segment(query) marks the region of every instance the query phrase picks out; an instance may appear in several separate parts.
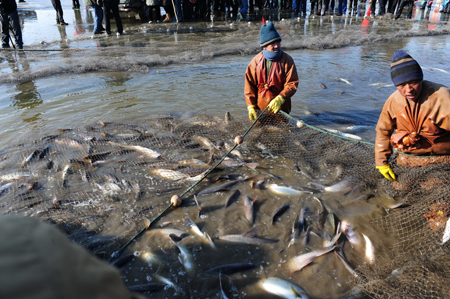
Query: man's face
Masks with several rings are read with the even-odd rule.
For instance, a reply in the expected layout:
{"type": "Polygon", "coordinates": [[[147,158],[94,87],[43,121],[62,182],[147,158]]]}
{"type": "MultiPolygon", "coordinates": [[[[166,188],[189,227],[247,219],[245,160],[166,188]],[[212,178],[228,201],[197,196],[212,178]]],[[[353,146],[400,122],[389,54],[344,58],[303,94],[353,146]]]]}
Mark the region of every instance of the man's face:
{"type": "Polygon", "coordinates": [[[281,48],[281,42],[279,41],[275,41],[277,42],[274,42],[264,47],[263,49],[274,52],[278,52],[281,48]]]}
{"type": "Polygon", "coordinates": [[[422,81],[420,80],[416,80],[414,81],[410,81],[406,83],[401,84],[397,86],[396,86],[401,95],[410,100],[416,100],[419,96],[421,92],[422,88],[422,81]]]}

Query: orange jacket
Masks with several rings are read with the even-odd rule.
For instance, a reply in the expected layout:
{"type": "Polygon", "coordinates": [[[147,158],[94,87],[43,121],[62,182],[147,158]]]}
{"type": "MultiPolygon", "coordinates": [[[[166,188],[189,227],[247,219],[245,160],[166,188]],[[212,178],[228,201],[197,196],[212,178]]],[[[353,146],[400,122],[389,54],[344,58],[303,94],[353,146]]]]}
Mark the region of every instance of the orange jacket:
{"type": "Polygon", "coordinates": [[[261,50],[261,52],[256,55],[248,65],[245,76],[245,85],[244,92],[247,105],[255,105],[261,110],[265,109],[273,98],[280,95],[286,100],[280,109],[288,114],[291,109],[291,97],[296,93],[299,80],[295,64],[291,56],[283,52],[281,57],[274,61],[273,60],[268,78],[266,75],[266,61],[261,50]]]}
{"type": "Polygon", "coordinates": [[[450,154],[450,89],[440,84],[424,80],[422,84],[422,90],[418,99],[414,101],[409,100],[401,95],[397,89],[387,100],[380,115],[376,128],[375,157],[376,166],[381,166],[386,164],[393,151],[392,146],[399,151],[416,155],[446,155],[450,154]]]}

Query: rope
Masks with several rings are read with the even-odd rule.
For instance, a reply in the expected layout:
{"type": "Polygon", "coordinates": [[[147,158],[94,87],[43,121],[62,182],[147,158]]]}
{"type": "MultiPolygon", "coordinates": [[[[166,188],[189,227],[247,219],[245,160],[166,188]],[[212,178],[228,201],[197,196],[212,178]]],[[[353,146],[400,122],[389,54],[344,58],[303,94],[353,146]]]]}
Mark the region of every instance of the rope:
{"type": "MultiPolygon", "coordinates": [[[[150,228],[152,224],[162,217],[173,205],[174,205],[172,201],[167,207],[150,222],[148,226],[147,225],[143,228],[136,234],[124,245],[118,250],[113,252],[108,260],[109,263],[113,259],[118,257],[134,240],[144,232],[150,228]]],[[[235,141],[235,145],[222,157],[220,161],[209,170],[205,174],[205,175],[194,184],[179,196],[181,198],[189,192],[196,186],[201,182],[216,168],[221,164],[224,160],[239,144],[235,141]]],[[[246,131],[242,136],[242,141],[245,137],[251,130],[268,108],[267,106],[252,123],[252,124],[246,131]]]]}

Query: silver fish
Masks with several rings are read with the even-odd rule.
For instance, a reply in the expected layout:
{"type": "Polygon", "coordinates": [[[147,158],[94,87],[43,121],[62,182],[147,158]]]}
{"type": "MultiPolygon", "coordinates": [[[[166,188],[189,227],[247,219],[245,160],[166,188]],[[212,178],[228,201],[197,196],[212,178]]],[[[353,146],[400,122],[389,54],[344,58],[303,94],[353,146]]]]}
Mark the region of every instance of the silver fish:
{"type": "Polygon", "coordinates": [[[283,195],[301,195],[305,194],[305,191],[301,191],[288,187],[282,186],[275,184],[269,184],[266,188],[276,194],[283,195]]]}
{"type": "Polygon", "coordinates": [[[332,193],[337,192],[343,193],[347,192],[353,188],[354,184],[351,180],[347,179],[345,179],[341,181],[340,182],[330,186],[326,186],[322,184],[314,182],[313,182],[308,183],[323,190],[326,192],[332,193]]]}
{"type": "Polygon", "coordinates": [[[156,159],[161,157],[161,154],[158,152],[149,148],[137,145],[128,145],[120,144],[109,141],[108,144],[121,148],[126,149],[132,150],[144,155],[145,156],[149,158],[156,159]]]}
{"type": "Polygon", "coordinates": [[[296,239],[298,239],[300,234],[299,223],[299,215],[297,215],[294,221],[291,231],[291,238],[289,243],[287,247],[289,248],[290,246],[294,244],[296,239]]]}
{"type": "Polygon", "coordinates": [[[186,218],[188,225],[195,234],[202,238],[202,240],[206,242],[211,248],[215,248],[215,245],[211,238],[206,232],[202,232],[198,226],[188,217],[186,218]]]}
{"type": "Polygon", "coordinates": [[[245,210],[245,216],[246,218],[250,223],[252,225],[254,221],[255,217],[254,207],[254,203],[256,200],[256,196],[254,200],[252,200],[246,195],[244,195],[244,199],[243,199],[245,210]]]}
{"type": "Polygon", "coordinates": [[[295,284],[287,280],[282,279],[277,277],[271,277],[269,278],[263,279],[260,283],[263,289],[273,294],[283,298],[289,299],[293,299],[298,298],[307,299],[308,297],[305,291],[301,288],[295,284]]]}
{"type": "Polygon", "coordinates": [[[335,246],[330,247],[319,250],[317,250],[303,254],[293,258],[289,261],[287,266],[291,272],[301,271],[304,267],[311,263],[314,259],[327,253],[333,250],[334,250],[335,246]]]}
{"type": "Polygon", "coordinates": [[[14,172],[16,173],[12,173],[3,175],[0,176],[0,180],[5,181],[12,181],[19,180],[24,178],[28,178],[32,176],[32,174],[28,172],[14,172]]]}
{"type": "Polygon", "coordinates": [[[217,186],[207,189],[202,190],[197,193],[197,196],[205,195],[213,193],[220,191],[224,191],[228,190],[233,186],[242,181],[243,180],[234,180],[225,183],[219,186],[217,186]]]}
{"type": "Polygon", "coordinates": [[[260,237],[257,236],[258,231],[258,227],[256,227],[243,234],[233,234],[221,236],[220,235],[219,239],[237,243],[253,244],[257,244],[257,245],[261,244],[276,243],[280,241],[276,239],[271,239],[260,237]]]}
{"type": "Polygon", "coordinates": [[[345,258],[337,251],[335,251],[335,253],[342,262],[347,270],[355,277],[358,278],[359,276],[355,270],[356,269],[353,269],[345,258]]]}
{"type": "Polygon", "coordinates": [[[441,245],[444,245],[450,238],[450,219],[448,219],[446,225],[445,230],[443,235],[441,245]]]}
{"type": "Polygon", "coordinates": [[[365,256],[366,260],[369,264],[373,264],[375,260],[375,256],[374,247],[371,241],[366,235],[362,233],[362,235],[365,241],[365,256]]]}

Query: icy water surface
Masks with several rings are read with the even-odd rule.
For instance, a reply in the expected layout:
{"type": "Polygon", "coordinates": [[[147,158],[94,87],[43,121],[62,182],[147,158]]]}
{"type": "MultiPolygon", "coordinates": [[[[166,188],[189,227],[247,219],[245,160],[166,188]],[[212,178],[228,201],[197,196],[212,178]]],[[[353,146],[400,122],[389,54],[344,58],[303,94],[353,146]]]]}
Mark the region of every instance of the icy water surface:
{"type": "MultiPolygon", "coordinates": [[[[107,133],[124,138],[136,129],[149,136],[158,136],[164,155],[174,159],[207,158],[204,151],[178,148],[172,152],[170,146],[181,140],[171,138],[177,131],[164,122],[153,123],[152,115],[164,116],[188,112],[223,117],[226,111],[238,119],[244,120],[247,114],[243,97],[244,73],[249,62],[258,51],[260,18],[249,22],[202,22],[175,24],[147,24],[133,18],[123,19],[127,35],[92,37],[93,13],[82,6],[80,11],[71,10],[71,1],[63,0],[67,27],[54,26],[54,11],[49,2],[30,0],[18,6],[22,17],[25,48],[24,52],[0,51],[0,153],[3,159],[0,168],[2,176],[17,171],[21,162],[36,149],[43,149],[55,133],[67,149],[64,158],[78,159],[86,156],[92,148],[85,139],[81,146],[67,143],[68,139],[80,136],[67,129],[82,128],[83,133],[98,134],[97,138],[108,137],[107,133]],[[111,131],[103,131],[101,123],[141,124],[147,121],[149,126],[111,131]]],[[[182,243],[194,258],[193,269],[183,267],[179,260],[176,246],[166,234],[158,231],[148,231],[126,251],[138,256],[121,270],[127,285],[134,285],[158,281],[159,276],[169,278],[182,288],[168,288],[151,298],[213,298],[220,297],[220,281],[217,275],[206,274],[207,269],[226,263],[253,263],[255,268],[228,276],[223,275],[221,282],[228,297],[260,298],[266,293],[257,286],[261,278],[276,276],[291,280],[304,288],[311,297],[332,298],[343,296],[350,291],[349,273],[334,254],[325,255],[309,267],[292,275],[285,261],[301,253],[321,248],[323,240],[313,235],[307,248],[299,241],[287,249],[291,225],[302,206],[308,209],[307,220],[317,224],[318,202],[309,193],[302,196],[283,196],[252,188],[246,183],[238,186],[241,193],[256,198],[257,214],[253,226],[244,218],[242,197],[225,210],[222,205],[227,191],[198,198],[205,210],[204,217],[196,219],[197,209],[190,196],[191,205],[171,211],[160,220],[190,234],[182,243]],[[275,244],[249,245],[231,244],[219,239],[221,235],[244,233],[254,226],[260,226],[259,236],[281,240],[275,244]],[[191,218],[213,238],[217,248],[211,248],[192,233],[186,223],[186,217],[191,218]],[[270,216],[283,203],[290,204],[290,209],[272,225],[270,216]]],[[[361,16],[292,18],[273,12],[265,14],[266,19],[273,20],[283,39],[282,48],[294,58],[300,78],[299,90],[294,97],[291,115],[313,125],[355,134],[373,143],[376,123],[385,100],[394,90],[389,73],[390,58],[396,49],[404,49],[421,64],[426,79],[446,84],[450,78],[449,57],[450,46],[448,18],[433,7],[431,11],[415,11],[414,20],[393,20],[386,18],[365,19],[361,16]]],[[[106,240],[123,237],[124,241],[144,226],[142,210],[151,206],[153,210],[144,217],[151,218],[164,209],[172,193],[169,184],[164,192],[152,194],[152,187],[157,181],[149,173],[149,168],[138,163],[128,170],[119,166],[123,150],[110,168],[94,169],[103,175],[126,173],[131,181],[140,181],[147,194],[139,201],[95,203],[104,218],[106,209],[110,214],[99,227],[98,218],[82,218],[80,225],[87,231],[101,231],[106,240]]],[[[284,185],[307,185],[312,180],[293,171],[293,161],[262,152],[254,153],[251,146],[244,158],[246,163],[259,162],[259,171],[278,177],[273,182],[284,185]]],[[[338,193],[328,201],[336,216],[353,222],[373,240],[380,240],[383,233],[365,224],[365,218],[384,214],[384,209],[378,205],[360,204],[341,207],[335,203],[349,199],[338,193]]],[[[71,200],[76,192],[83,191],[83,184],[64,188],[60,184],[66,160],[60,155],[60,164],[48,175],[41,164],[32,164],[29,169],[53,178],[41,183],[47,188],[43,193],[51,200],[71,200]]],[[[246,167],[217,173],[248,179],[258,173],[246,167]]],[[[346,247],[347,257],[355,266],[364,262],[360,248],[346,247]]],[[[386,252],[393,241],[386,235],[384,240],[375,244],[376,251],[386,252]]],[[[339,175],[331,169],[320,178],[322,183],[334,183],[339,175]]],[[[223,141],[232,142],[231,132],[243,132],[250,123],[245,123],[240,127],[224,133],[223,141]]],[[[38,215],[42,212],[31,208],[17,210],[19,214],[38,215]]],[[[87,246],[92,235],[84,235],[75,240],[87,246]]],[[[11,200],[15,194],[1,194],[2,201],[11,200]]],[[[16,185],[18,192],[22,189],[20,180],[16,185]]],[[[78,203],[74,210],[86,208],[78,203]]],[[[58,152],[54,152],[54,160],[58,161],[58,152]]],[[[217,131],[224,125],[218,122],[217,131]]],[[[202,188],[210,186],[203,182],[202,188]]],[[[382,197],[373,200],[382,202],[382,197]]]]}

